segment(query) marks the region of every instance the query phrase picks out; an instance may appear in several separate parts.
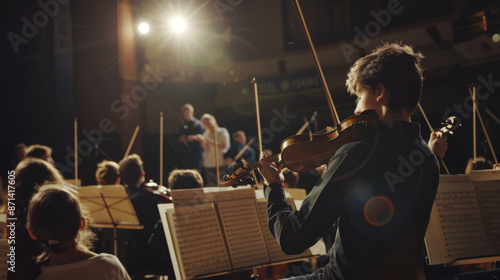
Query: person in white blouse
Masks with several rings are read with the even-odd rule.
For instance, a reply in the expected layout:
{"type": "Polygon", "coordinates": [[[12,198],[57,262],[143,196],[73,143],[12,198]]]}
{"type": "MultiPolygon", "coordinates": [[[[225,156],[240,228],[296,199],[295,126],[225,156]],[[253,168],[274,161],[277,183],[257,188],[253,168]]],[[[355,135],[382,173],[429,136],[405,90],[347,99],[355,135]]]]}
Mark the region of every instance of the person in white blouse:
{"type": "Polygon", "coordinates": [[[216,169],[218,165],[220,172],[225,169],[224,153],[226,153],[230,147],[230,140],[229,133],[227,129],[218,125],[215,117],[209,114],[204,114],[200,120],[205,130],[204,135],[198,135],[197,139],[202,145],[204,149],[204,154],[203,165],[205,174],[205,186],[215,186],[217,183],[216,169]]]}

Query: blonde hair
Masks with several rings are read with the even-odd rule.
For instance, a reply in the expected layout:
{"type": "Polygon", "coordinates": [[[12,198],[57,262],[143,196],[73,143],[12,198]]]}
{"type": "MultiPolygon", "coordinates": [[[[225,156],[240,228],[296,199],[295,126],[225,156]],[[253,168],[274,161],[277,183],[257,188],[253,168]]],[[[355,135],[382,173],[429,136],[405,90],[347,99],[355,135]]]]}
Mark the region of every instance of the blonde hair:
{"type": "Polygon", "coordinates": [[[105,160],[100,163],[98,163],[97,168],[95,175],[97,183],[101,185],[108,185],[115,184],[119,177],[119,171],[120,165],[119,167],[118,163],[111,161],[105,160]]]}
{"type": "Polygon", "coordinates": [[[209,120],[209,121],[214,127],[216,130],[219,127],[217,122],[214,116],[210,114],[205,113],[201,118],[200,120],[204,128],[207,129],[207,128],[204,123],[205,120],[209,120]]]}
{"type": "Polygon", "coordinates": [[[191,112],[194,112],[194,107],[189,103],[185,103],[187,104],[184,104],[181,108],[182,113],[183,111],[188,110],[191,112]]]}
{"type": "Polygon", "coordinates": [[[45,155],[51,153],[52,153],[52,148],[49,147],[44,145],[36,144],[34,144],[27,147],[25,157],[28,157],[41,158],[45,155]]]}
{"type": "Polygon", "coordinates": [[[32,197],[28,210],[28,217],[27,228],[37,239],[43,246],[44,252],[37,257],[37,262],[42,262],[48,259],[51,253],[56,254],[61,254],[66,252],[75,242],[77,246],[82,247],[87,250],[92,247],[92,243],[95,239],[95,235],[89,230],[90,221],[85,212],[81,207],[79,199],[72,193],[64,189],[64,185],[45,185],[32,197]],[[82,219],[85,221],[85,228],[80,230],[82,219]]]}
{"type": "Polygon", "coordinates": [[[202,188],[203,186],[203,181],[202,177],[198,171],[194,169],[183,169],[181,170],[174,170],[169,174],[168,181],[168,185],[171,190],[177,189],[181,189],[202,188]]]}

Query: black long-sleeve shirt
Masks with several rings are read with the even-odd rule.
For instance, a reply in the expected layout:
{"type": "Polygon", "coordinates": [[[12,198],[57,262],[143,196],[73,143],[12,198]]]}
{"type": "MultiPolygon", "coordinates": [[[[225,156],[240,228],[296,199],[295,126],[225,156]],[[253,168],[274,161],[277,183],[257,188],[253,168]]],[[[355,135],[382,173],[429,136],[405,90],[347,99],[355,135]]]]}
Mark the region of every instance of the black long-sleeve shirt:
{"type": "Polygon", "coordinates": [[[318,279],[423,279],[423,241],[439,180],[439,161],[420,137],[420,124],[398,121],[383,124],[380,131],[375,136],[343,145],[329,161],[328,167],[305,200],[299,210],[293,211],[286,202],[283,187],[279,184],[272,184],[264,189],[268,205],[269,228],[285,253],[292,254],[300,253],[314,244],[337,224],[334,244],[329,251],[330,261],[319,275],[318,279]]]}

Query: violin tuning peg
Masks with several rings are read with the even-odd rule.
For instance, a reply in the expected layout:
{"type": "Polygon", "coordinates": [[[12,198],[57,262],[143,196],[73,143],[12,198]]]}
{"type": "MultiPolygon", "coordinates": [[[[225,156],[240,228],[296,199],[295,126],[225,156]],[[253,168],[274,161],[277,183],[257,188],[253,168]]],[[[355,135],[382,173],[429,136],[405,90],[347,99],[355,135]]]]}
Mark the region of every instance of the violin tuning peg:
{"type": "Polygon", "coordinates": [[[253,178],[249,177],[244,177],[239,180],[239,184],[237,185],[253,185],[254,183],[254,182],[253,178]]]}

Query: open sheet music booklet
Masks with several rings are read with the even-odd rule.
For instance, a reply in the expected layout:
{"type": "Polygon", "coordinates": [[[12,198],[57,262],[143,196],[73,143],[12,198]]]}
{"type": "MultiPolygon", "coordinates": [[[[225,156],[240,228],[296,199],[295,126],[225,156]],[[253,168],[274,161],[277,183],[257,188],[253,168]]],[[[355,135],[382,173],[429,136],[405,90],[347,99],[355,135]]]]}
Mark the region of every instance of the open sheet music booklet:
{"type": "Polygon", "coordinates": [[[483,170],[474,172],[470,175],[441,175],[437,194],[433,206],[425,240],[428,256],[429,264],[451,264],[455,265],[500,260],[500,170],[483,170]]]}
{"type": "MultiPolygon", "coordinates": [[[[236,189],[230,187],[226,188],[208,188],[172,191],[173,204],[159,204],[159,208],[163,223],[174,269],[177,279],[192,279],[198,276],[218,273],[281,261],[307,257],[313,254],[308,250],[299,255],[285,255],[269,231],[267,224],[267,217],[266,202],[263,195],[256,196],[256,192],[262,193],[262,190],[255,190],[249,187],[240,187],[236,189]]],[[[288,198],[289,204],[293,206],[293,200],[288,198]]]]}

